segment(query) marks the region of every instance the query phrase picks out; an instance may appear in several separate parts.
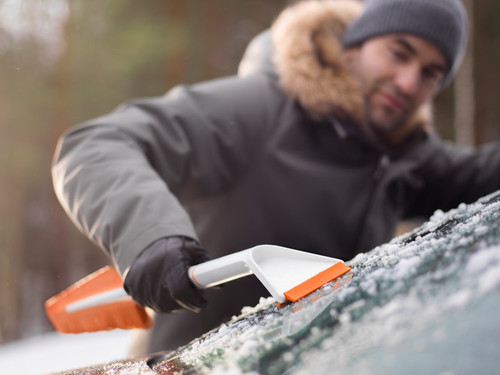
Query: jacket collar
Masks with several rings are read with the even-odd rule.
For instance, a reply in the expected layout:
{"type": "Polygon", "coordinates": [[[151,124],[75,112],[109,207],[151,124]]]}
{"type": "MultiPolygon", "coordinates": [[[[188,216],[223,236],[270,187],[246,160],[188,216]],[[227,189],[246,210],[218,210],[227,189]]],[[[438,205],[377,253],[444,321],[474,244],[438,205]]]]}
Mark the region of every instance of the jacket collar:
{"type": "MultiPolygon", "coordinates": [[[[346,27],[362,11],[362,4],[355,0],[312,0],[299,3],[284,10],[275,21],[272,28],[273,47],[274,49],[273,62],[279,77],[280,84],[286,92],[299,102],[304,109],[314,118],[319,120],[334,116],[340,120],[358,124],[366,133],[376,138],[364,123],[363,118],[362,98],[358,84],[348,72],[340,39],[346,27]]],[[[388,142],[392,145],[400,144],[415,130],[420,129],[429,132],[433,132],[430,104],[424,104],[407,124],[388,142]]]]}

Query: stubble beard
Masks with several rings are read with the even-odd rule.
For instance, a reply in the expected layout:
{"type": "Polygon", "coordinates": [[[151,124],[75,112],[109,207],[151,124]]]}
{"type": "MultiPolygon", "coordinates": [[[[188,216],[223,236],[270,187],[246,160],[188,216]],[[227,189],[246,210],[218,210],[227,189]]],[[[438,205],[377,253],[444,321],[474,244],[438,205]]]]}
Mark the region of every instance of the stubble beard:
{"type": "Polygon", "coordinates": [[[364,115],[366,123],[372,132],[382,137],[390,136],[390,133],[396,131],[405,125],[409,120],[413,113],[413,106],[410,99],[406,96],[402,94],[395,88],[383,82],[379,82],[374,84],[364,97],[364,115]],[[389,107],[383,104],[380,98],[381,94],[384,90],[395,96],[404,103],[405,107],[404,109],[398,110],[389,107]]]}

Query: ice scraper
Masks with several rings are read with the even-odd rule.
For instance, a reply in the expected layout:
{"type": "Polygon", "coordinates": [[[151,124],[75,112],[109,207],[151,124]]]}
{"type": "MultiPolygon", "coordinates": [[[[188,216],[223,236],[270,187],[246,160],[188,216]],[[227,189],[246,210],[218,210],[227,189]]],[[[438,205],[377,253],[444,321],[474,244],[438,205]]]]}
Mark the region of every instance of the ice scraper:
{"type": "MultiPolygon", "coordinates": [[[[338,259],[273,245],[260,245],[190,267],[187,272],[194,284],[200,288],[209,288],[252,274],[258,278],[278,303],[293,302],[309,294],[323,285],[350,271],[350,268],[338,259]]],[[[45,306],[48,317],[57,331],[65,333],[89,332],[113,329],[148,328],[153,324],[145,309],[137,304],[124,292],[122,279],[112,267],[104,267],[46,301],[45,306]]]]}

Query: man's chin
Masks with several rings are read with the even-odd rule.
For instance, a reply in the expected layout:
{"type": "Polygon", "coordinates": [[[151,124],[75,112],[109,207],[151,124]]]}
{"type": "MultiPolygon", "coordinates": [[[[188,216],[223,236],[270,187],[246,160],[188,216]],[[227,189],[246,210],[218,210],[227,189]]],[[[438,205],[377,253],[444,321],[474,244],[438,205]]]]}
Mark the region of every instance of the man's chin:
{"type": "Polygon", "coordinates": [[[383,121],[377,120],[373,120],[371,121],[370,122],[370,127],[375,133],[380,134],[387,134],[399,128],[402,123],[402,121],[391,121],[387,120],[383,121]]]}
{"type": "Polygon", "coordinates": [[[369,125],[372,132],[379,138],[383,140],[391,139],[393,135],[396,135],[399,131],[403,127],[406,122],[406,118],[403,120],[399,119],[385,119],[384,121],[378,120],[374,121],[370,121],[369,125]]]}

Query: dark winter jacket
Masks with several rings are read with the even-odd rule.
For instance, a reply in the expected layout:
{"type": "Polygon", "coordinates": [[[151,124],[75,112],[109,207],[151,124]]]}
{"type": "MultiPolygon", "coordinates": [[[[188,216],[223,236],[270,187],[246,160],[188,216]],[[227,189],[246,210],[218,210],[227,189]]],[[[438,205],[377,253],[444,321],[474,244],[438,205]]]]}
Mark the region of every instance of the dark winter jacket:
{"type": "MultiPolygon", "coordinates": [[[[360,10],[359,3],[351,1],[304,2],[284,12],[272,28],[274,44],[273,66],[265,68],[264,72],[175,88],[162,97],[136,100],[127,103],[114,112],[73,129],[62,138],[55,157],[53,171],[55,190],[64,208],[80,230],[107,252],[123,273],[141,251],[158,238],[173,235],[196,237],[214,258],[259,244],[275,244],[349,260],[355,255],[391,239],[399,219],[430,214],[437,209],[449,210],[462,202],[470,202],[500,187],[500,150],[496,144],[477,150],[464,149],[442,142],[432,131],[428,108],[422,108],[389,147],[368,135],[362,121],[359,89],[344,67],[339,38],[347,24],[360,10]]],[[[242,306],[255,304],[259,295],[268,295],[251,277],[210,293],[208,310],[198,315],[187,312],[160,317],[155,329],[157,343],[148,349],[156,350],[183,344],[237,313],[242,306]]]]}

